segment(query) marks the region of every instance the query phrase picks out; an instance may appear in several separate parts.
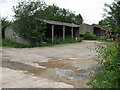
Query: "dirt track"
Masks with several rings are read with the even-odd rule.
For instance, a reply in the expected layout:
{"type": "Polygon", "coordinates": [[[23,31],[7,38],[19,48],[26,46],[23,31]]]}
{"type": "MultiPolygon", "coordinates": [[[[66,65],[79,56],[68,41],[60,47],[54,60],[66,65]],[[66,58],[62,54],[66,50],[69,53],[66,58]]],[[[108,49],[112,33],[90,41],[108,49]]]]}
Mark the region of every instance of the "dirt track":
{"type": "Polygon", "coordinates": [[[83,41],[85,42],[74,44],[63,45],[52,47],[32,48],[19,49],[13,48],[3,48],[3,60],[2,58],[3,65],[0,67],[3,67],[3,81],[2,85],[7,88],[11,87],[16,88],[14,87],[21,88],[29,87],[32,88],[59,88],[57,87],[64,88],[74,88],[72,87],[79,88],[89,87],[84,84],[88,81],[91,80],[91,79],[88,74],[98,69],[99,66],[97,66],[96,58],[96,54],[94,51],[94,49],[99,42],[91,41],[83,41]],[[10,73],[8,72],[11,72],[10,75],[6,75],[10,73]],[[13,75],[14,72],[17,75],[13,75]],[[35,76],[38,79],[34,79],[35,76]],[[25,81],[30,83],[24,83],[25,81]],[[16,78],[12,79],[13,76],[16,78]],[[21,79],[18,78],[22,77],[21,78],[21,79]],[[27,78],[30,77],[32,78],[27,78]],[[39,80],[39,84],[38,82],[39,80]]]}

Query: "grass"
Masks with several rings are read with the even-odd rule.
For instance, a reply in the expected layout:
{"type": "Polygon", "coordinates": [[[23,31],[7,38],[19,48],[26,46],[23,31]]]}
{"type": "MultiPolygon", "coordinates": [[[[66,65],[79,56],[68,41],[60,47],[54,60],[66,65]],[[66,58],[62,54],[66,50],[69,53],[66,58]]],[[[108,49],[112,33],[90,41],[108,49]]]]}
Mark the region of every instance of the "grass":
{"type": "Polygon", "coordinates": [[[26,48],[31,46],[27,45],[21,44],[20,43],[14,42],[8,39],[3,39],[2,41],[1,39],[1,44],[0,45],[6,47],[21,48],[25,48],[26,46],[26,48]]]}
{"type": "Polygon", "coordinates": [[[2,39],[4,40],[0,40],[0,46],[8,47],[17,48],[27,48],[40,47],[51,47],[57,45],[67,44],[72,43],[78,43],[82,41],[82,40],[77,41],[72,39],[66,39],[64,42],[62,39],[58,39],[54,40],[54,42],[53,43],[49,43],[40,45],[33,45],[35,46],[29,45],[25,45],[20,43],[14,42],[9,39],[2,39]]]}

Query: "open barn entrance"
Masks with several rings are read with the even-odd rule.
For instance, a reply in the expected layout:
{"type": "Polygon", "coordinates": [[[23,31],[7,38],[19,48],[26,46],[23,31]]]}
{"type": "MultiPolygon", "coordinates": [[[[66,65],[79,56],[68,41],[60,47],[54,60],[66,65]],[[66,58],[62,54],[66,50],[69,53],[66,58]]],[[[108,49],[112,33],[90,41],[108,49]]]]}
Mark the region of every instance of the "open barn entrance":
{"type": "Polygon", "coordinates": [[[68,40],[68,38],[72,38],[71,27],[66,26],[65,31],[65,36],[68,40]]]}
{"type": "Polygon", "coordinates": [[[47,23],[47,28],[45,34],[46,41],[50,41],[55,42],[53,41],[57,39],[66,40],[68,38],[76,39],[74,38],[79,37],[79,25],[76,25],[74,24],[61,22],[48,20],[45,20],[43,21],[47,23]]]}
{"type": "Polygon", "coordinates": [[[74,27],[73,32],[73,37],[76,38],[77,37],[78,39],[79,35],[79,28],[78,27],[74,27]]]}
{"type": "Polygon", "coordinates": [[[62,39],[63,37],[63,26],[59,25],[55,25],[54,28],[54,39],[62,39]]]}
{"type": "Polygon", "coordinates": [[[94,27],[94,33],[98,38],[100,35],[100,28],[94,27]]]}
{"type": "Polygon", "coordinates": [[[52,31],[52,28],[51,30],[52,26],[49,24],[47,24],[47,28],[45,30],[45,42],[50,42],[51,41],[52,33],[51,35],[52,31]]]}
{"type": "Polygon", "coordinates": [[[105,37],[105,30],[103,30],[97,27],[94,27],[94,34],[98,37],[105,37]]]}

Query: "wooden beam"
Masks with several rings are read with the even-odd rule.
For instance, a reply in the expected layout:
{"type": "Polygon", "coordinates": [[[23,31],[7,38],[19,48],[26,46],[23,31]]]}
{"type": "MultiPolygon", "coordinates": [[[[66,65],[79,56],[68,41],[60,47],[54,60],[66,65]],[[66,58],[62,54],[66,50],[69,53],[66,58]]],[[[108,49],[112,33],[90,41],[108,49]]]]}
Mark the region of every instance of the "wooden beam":
{"type": "Polygon", "coordinates": [[[73,28],[72,26],[71,30],[72,40],[73,38],[73,28]]]}
{"type": "Polygon", "coordinates": [[[52,25],[52,44],[54,41],[54,25],[52,25]]]}
{"type": "Polygon", "coordinates": [[[63,40],[65,40],[65,26],[63,26],[63,40]]]}
{"type": "Polygon", "coordinates": [[[80,38],[80,30],[81,28],[79,26],[79,31],[78,38],[80,38]]]}

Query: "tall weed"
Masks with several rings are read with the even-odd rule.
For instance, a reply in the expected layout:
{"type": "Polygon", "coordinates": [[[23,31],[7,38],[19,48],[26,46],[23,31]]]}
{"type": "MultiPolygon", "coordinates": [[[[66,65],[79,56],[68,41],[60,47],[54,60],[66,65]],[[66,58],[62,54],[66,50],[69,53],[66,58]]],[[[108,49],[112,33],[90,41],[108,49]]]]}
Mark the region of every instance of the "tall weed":
{"type": "Polygon", "coordinates": [[[120,88],[119,82],[120,78],[120,61],[117,55],[120,51],[117,50],[118,47],[116,43],[112,42],[108,42],[104,45],[99,45],[99,46],[96,50],[98,54],[98,58],[100,59],[98,64],[100,64],[102,69],[102,70],[97,72],[93,75],[92,76],[92,77],[94,79],[86,84],[92,86],[92,88],[120,88]]]}

